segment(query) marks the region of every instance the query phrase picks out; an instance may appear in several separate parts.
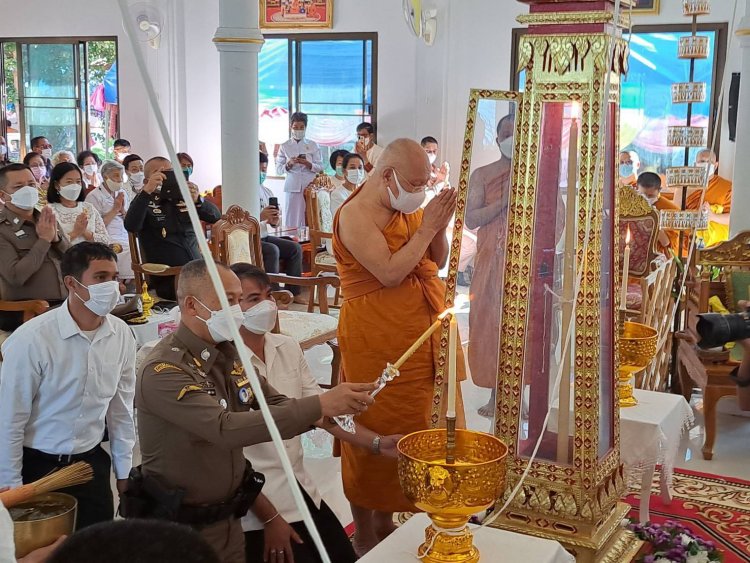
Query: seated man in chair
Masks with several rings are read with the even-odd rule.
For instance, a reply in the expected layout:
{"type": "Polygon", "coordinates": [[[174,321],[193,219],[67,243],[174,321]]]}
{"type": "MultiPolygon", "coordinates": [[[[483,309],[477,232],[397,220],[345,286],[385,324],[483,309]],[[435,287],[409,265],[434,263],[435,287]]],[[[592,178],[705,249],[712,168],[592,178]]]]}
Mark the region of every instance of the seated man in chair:
{"type": "MultiPolygon", "coordinates": [[[[268,235],[268,226],[275,227],[281,224],[281,212],[278,205],[271,205],[270,199],[274,197],[273,192],[264,185],[268,166],[268,156],[262,152],[259,152],[260,164],[260,205],[261,243],[263,258],[263,262],[266,272],[273,274],[282,273],[289,276],[297,277],[301,276],[303,254],[301,245],[290,239],[268,235]],[[283,260],[284,271],[280,272],[283,260]]],[[[301,295],[301,286],[289,285],[284,287],[293,294],[295,303],[307,304],[306,298],[301,295]]]]}
{"type": "MultiPolygon", "coordinates": [[[[162,264],[169,266],[181,266],[200,257],[197,239],[188,214],[186,204],[177,193],[175,185],[164,198],[161,193],[163,184],[168,177],[174,180],[174,173],[171,162],[163,157],[155,157],[146,162],[144,169],[145,181],[142,189],[132,201],[125,217],[124,226],[128,232],[137,233],[143,258],[147,262],[162,264]]],[[[200,219],[211,224],[217,222],[221,216],[219,209],[209,201],[204,201],[195,185],[191,183],[190,190],[200,219]]],[[[150,282],[159,297],[172,301],[176,299],[174,278],[170,276],[152,276],[150,282]]]]}
{"type": "MultiPolygon", "coordinates": [[[[39,191],[31,170],[24,164],[11,164],[0,169],[0,193],[5,205],[0,211],[0,298],[7,301],[44,300],[53,305],[58,305],[68,296],[60,271],[60,263],[63,255],[70,245],[58,224],[53,209],[47,205],[40,211],[35,208],[39,200],[39,191]]],[[[11,331],[19,327],[23,320],[22,312],[0,312],[0,330],[11,331]]]]}
{"type": "MultiPolygon", "coordinates": [[[[291,337],[270,333],[276,324],[277,312],[271,293],[271,282],[263,270],[253,265],[240,263],[230,267],[240,280],[242,291],[240,306],[244,314],[243,326],[240,330],[245,345],[252,353],[251,361],[258,374],[264,377],[274,389],[292,399],[321,395],[323,391],[312,375],[299,345],[291,337]]],[[[270,442],[245,447],[245,454],[255,469],[265,475],[266,481],[263,491],[242,520],[248,561],[292,561],[312,561],[317,561],[317,551],[296,507],[277,453],[270,442]]],[[[334,513],[323,500],[312,479],[304,468],[302,443],[298,435],[286,441],[286,448],[307,504],[332,561],[339,563],[353,562],[357,559],[352,545],[334,513]]],[[[359,424],[355,434],[347,433],[334,424],[326,427],[334,436],[373,453],[393,458],[397,457],[396,444],[400,436],[381,436],[359,424]]]]}

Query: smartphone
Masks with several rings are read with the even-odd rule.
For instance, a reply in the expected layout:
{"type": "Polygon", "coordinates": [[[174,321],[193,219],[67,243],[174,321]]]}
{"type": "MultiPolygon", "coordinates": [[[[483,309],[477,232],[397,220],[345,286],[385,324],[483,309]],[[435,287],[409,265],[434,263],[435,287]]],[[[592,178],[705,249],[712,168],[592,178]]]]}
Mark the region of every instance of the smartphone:
{"type": "Polygon", "coordinates": [[[298,155],[298,158],[303,160],[307,160],[307,158],[306,154],[303,153],[303,154],[298,155]]]}
{"type": "Polygon", "coordinates": [[[163,171],[165,179],[162,185],[160,193],[160,197],[162,200],[179,202],[184,200],[180,191],[175,174],[173,170],[163,171]]]}
{"type": "Polygon", "coordinates": [[[277,209],[279,209],[278,198],[276,197],[270,197],[268,206],[277,209]]]}

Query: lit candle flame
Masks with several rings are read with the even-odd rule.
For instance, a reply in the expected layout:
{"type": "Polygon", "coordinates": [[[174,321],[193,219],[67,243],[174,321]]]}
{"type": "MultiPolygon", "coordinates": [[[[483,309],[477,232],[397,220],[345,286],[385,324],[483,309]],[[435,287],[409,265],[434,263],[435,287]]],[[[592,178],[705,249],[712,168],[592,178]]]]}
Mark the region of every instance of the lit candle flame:
{"type": "Polygon", "coordinates": [[[631,241],[632,236],[631,235],[631,231],[629,225],[627,228],[626,237],[625,241],[626,245],[629,245],[631,241]]]}

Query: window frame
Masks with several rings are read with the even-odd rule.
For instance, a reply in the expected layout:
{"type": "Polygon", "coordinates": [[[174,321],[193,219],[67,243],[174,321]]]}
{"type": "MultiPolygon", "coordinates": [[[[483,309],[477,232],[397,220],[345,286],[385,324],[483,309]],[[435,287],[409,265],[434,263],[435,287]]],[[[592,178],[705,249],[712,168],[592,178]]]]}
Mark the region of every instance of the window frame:
{"type": "MultiPolygon", "coordinates": [[[[79,113],[77,144],[84,150],[90,150],[89,140],[91,136],[91,131],[89,115],[89,79],[88,72],[84,72],[85,76],[80,76],[81,68],[88,69],[88,42],[114,42],[115,48],[115,61],[119,63],[119,44],[118,37],[109,35],[97,36],[87,36],[37,37],[16,37],[4,36],[0,37],[0,68],[3,72],[0,76],[0,134],[7,139],[6,113],[7,95],[4,71],[4,56],[2,48],[6,43],[16,43],[16,48],[18,69],[22,77],[23,63],[21,55],[22,44],[65,44],[73,46],[76,60],[76,87],[85,86],[85,93],[79,92],[76,109],[79,113]]],[[[20,160],[28,153],[27,145],[31,139],[26,139],[25,114],[21,106],[20,95],[19,91],[19,105],[18,109],[20,142],[20,160]]],[[[118,104],[117,130],[120,134],[121,97],[119,93],[120,77],[120,65],[117,64],[118,104]]]]}

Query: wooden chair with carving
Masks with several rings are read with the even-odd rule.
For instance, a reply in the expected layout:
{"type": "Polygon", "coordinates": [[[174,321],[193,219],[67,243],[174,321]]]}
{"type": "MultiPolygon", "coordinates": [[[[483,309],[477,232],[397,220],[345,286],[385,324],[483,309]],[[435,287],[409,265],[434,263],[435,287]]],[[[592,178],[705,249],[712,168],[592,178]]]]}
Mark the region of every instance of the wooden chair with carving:
{"type": "MultiPolygon", "coordinates": [[[[270,274],[271,282],[307,287],[311,289],[311,297],[307,312],[286,310],[280,310],[278,318],[278,332],[294,338],[304,351],[320,344],[328,344],[333,352],[331,387],[338,383],[340,354],[336,339],[338,319],[328,314],[328,304],[326,300],[321,300],[319,313],[313,312],[314,304],[312,297],[312,291],[316,289],[324,296],[329,286],[338,287],[340,282],[337,276],[298,277],[270,274]]],[[[214,258],[218,261],[229,265],[243,261],[263,268],[260,226],[257,220],[241,207],[232,205],[212,229],[212,236],[210,244],[214,258]]],[[[291,294],[286,291],[273,295],[291,302],[291,294]]]]}
{"type": "Polygon", "coordinates": [[[135,233],[129,233],[129,242],[131,257],[131,263],[134,274],[134,281],[136,294],[142,294],[146,275],[160,277],[167,277],[172,276],[176,278],[182,268],[179,266],[170,266],[163,264],[143,262],[138,238],[135,233]]]}
{"type": "Polygon", "coordinates": [[[686,328],[676,336],[679,340],[677,364],[683,395],[689,401],[694,387],[699,387],[703,393],[703,405],[705,424],[705,436],[702,451],[705,460],[712,459],[717,430],[716,417],[716,405],[722,397],[736,396],[736,387],[728,376],[739,363],[741,351],[736,347],[732,349],[704,350],[697,347],[698,336],[696,331],[697,315],[713,311],[711,307],[719,303],[732,312],[737,312],[737,302],[750,299],[750,232],[743,232],[729,240],[709,248],[696,251],[695,263],[691,266],[686,298],[686,328]]]}
{"type": "Polygon", "coordinates": [[[669,368],[671,357],[672,334],[671,325],[673,302],[672,290],[677,271],[677,261],[673,258],[664,256],[658,249],[658,239],[660,219],[659,214],[642,196],[629,186],[620,187],[619,196],[620,200],[619,245],[620,255],[623,255],[628,232],[630,233],[630,257],[626,315],[630,320],[650,326],[658,331],[662,344],[650,366],[636,376],[636,387],[656,391],[666,391],[669,385],[669,368]]]}
{"type": "MultiPolygon", "coordinates": [[[[311,245],[311,266],[312,274],[316,276],[323,274],[337,274],[337,264],[332,250],[333,230],[333,215],[331,211],[330,184],[330,178],[324,175],[319,175],[304,192],[307,220],[311,245]]],[[[340,291],[337,287],[334,299],[334,306],[339,307],[340,291]]],[[[327,300],[327,296],[318,295],[319,300],[327,300]]]]}

